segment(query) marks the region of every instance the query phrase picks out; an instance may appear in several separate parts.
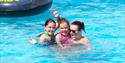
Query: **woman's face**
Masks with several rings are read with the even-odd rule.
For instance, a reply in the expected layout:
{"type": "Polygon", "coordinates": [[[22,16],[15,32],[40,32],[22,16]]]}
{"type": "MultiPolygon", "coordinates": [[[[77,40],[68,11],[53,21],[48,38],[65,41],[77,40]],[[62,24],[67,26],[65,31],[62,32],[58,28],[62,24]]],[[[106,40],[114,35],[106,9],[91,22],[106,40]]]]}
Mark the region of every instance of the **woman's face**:
{"type": "Polygon", "coordinates": [[[51,23],[47,23],[49,24],[45,26],[45,28],[46,32],[50,35],[53,35],[56,28],[56,24],[52,22],[51,23]]]}
{"type": "Polygon", "coordinates": [[[63,35],[67,35],[69,32],[69,27],[67,23],[61,23],[59,29],[60,27],[60,31],[63,35]]]}
{"type": "Polygon", "coordinates": [[[78,30],[78,26],[76,25],[70,25],[70,30],[71,38],[74,40],[76,40],[79,35],[80,35],[80,31],[78,30]]]}

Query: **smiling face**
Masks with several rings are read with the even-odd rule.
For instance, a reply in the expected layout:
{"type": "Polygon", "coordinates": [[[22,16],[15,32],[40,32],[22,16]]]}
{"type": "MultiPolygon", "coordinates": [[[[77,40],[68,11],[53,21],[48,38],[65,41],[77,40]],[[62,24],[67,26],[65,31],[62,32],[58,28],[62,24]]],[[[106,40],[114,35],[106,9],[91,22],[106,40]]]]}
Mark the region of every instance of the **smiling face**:
{"type": "Polygon", "coordinates": [[[53,35],[56,28],[56,24],[52,22],[51,22],[49,23],[45,26],[45,28],[46,32],[50,35],[53,35]]]}
{"type": "Polygon", "coordinates": [[[60,32],[64,35],[67,35],[69,32],[69,27],[67,23],[65,22],[63,23],[61,23],[59,27],[60,28],[60,32]]]}
{"type": "Polygon", "coordinates": [[[76,25],[70,25],[70,30],[71,38],[74,40],[76,40],[79,35],[80,37],[80,31],[78,30],[78,26],[76,25]]]}

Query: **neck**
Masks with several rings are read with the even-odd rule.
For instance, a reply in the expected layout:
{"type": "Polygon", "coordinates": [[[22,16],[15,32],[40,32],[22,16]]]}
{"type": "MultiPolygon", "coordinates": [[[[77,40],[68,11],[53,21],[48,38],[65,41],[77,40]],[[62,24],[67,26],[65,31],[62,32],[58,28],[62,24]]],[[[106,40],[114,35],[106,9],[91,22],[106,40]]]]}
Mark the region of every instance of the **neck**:
{"type": "Polygon", "coordinates": [[[53,33],[52,35],[48,35],[52,37],[53,36],[55,35],[53,33]]]}
{"type": "Polygon", "coordinates": [[[79,40],[83,37],[80,35],[76,37],[75,41],[79,40]]]}
{"type": "Polygon", "coordinates": [[[46,32],[45,32],[47,35],[53,37],[54,35],[55,34],[50,35],[46,32]]]}

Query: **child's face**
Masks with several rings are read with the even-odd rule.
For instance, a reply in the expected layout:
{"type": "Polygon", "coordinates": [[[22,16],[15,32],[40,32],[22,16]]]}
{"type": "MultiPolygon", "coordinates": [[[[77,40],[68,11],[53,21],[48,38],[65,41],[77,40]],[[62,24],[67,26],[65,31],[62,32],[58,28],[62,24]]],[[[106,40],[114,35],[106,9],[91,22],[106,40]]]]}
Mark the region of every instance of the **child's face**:
{"type": "Polygon", "coordinates": [[[56,28],[56,24],[52,22],[50,23],[48,23],[48,26],[47,24],[45,28],[46,32],[50,35],[53,35],[56,28]]]}
{"type": "Polygon", "coordinates": [[[62,32],[62,34],[67,35],[69,32],[69,27],[67,23],[61,23],[59,29],[60,27],[60,32],[62,32]]]}

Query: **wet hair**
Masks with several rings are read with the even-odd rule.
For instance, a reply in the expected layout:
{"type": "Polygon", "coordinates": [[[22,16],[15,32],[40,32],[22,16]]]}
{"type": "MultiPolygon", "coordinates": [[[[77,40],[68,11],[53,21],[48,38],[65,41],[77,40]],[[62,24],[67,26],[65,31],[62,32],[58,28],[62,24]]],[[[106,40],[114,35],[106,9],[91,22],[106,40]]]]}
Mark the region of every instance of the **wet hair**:
{"type": "Polygon", "coordinates": [[[77,21],[75,21],[71,24],[74,25],[78,26],[78,29],[79,31],[82,30],[85,32],[85,26],[83,22],[77,21]]]}
{"type": "Polygon", "coordinates": [[[60,24],[65,23],[67,23],[68,27],[70,26],[69,21],[64,18],[61,18],[61,17],[57,19],[58,25],[58,29],[60,26],[60,24]]]}
{"type": "Polygon", "coordinates": [[[50,23],[55,23],[56,25],[56,23],[53,19],[49,18],[50,19],[47,19],[44,26],[46,26],[50,23]]]}

